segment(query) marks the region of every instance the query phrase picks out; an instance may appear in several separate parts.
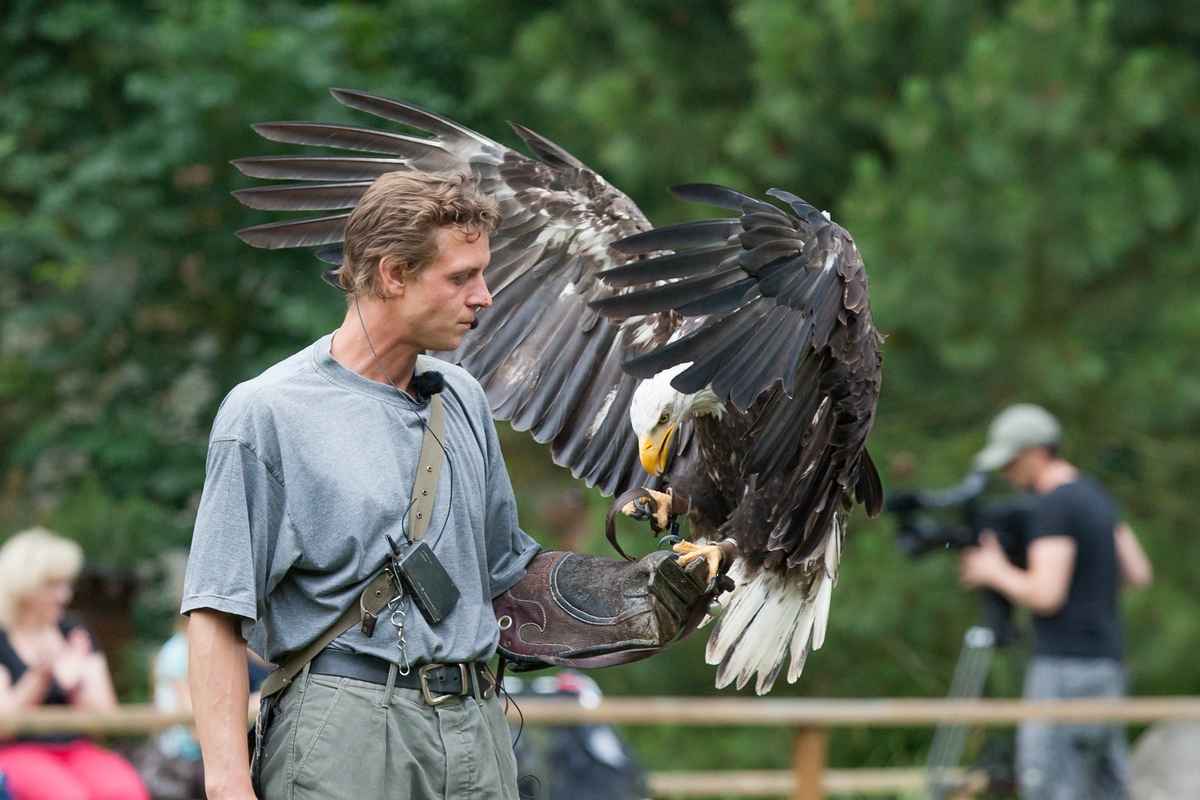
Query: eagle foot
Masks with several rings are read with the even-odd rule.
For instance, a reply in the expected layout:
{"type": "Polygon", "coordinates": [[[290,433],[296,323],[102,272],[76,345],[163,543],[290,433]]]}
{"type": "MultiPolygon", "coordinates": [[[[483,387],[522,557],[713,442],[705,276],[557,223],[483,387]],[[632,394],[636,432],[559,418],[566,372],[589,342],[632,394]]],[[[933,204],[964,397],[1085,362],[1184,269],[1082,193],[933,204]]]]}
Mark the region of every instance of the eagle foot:
{"type": "Polygon", "coordinates": [[[731,582],[722,569],[723,562],[726,569],[730,566],[736,553],[736,544],[729,538],[717,544],[697,544],[684,540],[674,545],[672,549],[681,555],[678,562],[681,567],[702,558],[707,562],[709,591],[720,588],[724,591],[728,591],[727,585],[731,582]]]}
{"type": "Polygon", "coordinates": [[[657,532],[666,529],[670,524],[675,498],[669,489],[666,493],[648,489],[642,489],[649,497],[643,496],[626,503],[620,512],[636,520],[650,520],[652,528],[657,532]]]}

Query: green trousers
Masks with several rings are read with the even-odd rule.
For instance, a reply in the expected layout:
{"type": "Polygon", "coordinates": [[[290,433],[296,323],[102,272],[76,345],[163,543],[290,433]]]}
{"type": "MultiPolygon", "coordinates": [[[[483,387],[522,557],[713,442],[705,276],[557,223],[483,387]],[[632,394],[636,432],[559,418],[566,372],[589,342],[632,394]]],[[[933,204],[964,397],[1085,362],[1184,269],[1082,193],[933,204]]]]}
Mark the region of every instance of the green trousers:
{"type": "Polygon", "coordinates": [[[499,698],[454,697],[433,708],[425,703],[419,691],[397,688],[388,693],[383,686],[347,678],[308,674],[306,669],[281,696],[264,739],[262,774],[264,800],[467,800],[517,800],[517,770],[508,727],[499,698]]]}

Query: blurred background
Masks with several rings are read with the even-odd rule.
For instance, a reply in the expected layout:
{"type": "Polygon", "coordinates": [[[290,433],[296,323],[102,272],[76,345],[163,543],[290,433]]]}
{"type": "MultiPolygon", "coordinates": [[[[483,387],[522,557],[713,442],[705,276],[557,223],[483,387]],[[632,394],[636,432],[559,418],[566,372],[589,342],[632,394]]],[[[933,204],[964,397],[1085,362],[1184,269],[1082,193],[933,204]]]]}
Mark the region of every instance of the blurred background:
{"type": "MultiPolygon", "coordinates": [[[[107,643],[123,700],[146,699],[146,654],[171,633],[178,577],[203,479],[207,429],[227,390],[337,326],[345,306],[309,253],[252,251],[233,231],[277,218],[241,207],[228,192],[252,184],[228,164],[232,158],[296,151],[256,137],[250,123],[299,118],[374,124],[333,102],[330,85],[368,90],[427,106],[523,152],[509,119],[555,140],[631,196],[657,225],[691,213],[663,191],[676,182],[717,181],[754,193],[783,187],[826,209],[853,234],[868,266],[876,324],[885,335],[884,390],[870,446],[889,489],[948,486],[963,476],[993,414],[1017,399],[1043,404],[1064,422],[1066,457],[1111,487],[1157,568],[1154,586],[1124,599],[1132,694],[1198,694],[1200,446],[1200,3],[1187,0],[679,0],[397,0],[371,3],[286,0],[7,0],[0,20],[0,538],[39,523],[81,542],[89,560],[77,601],[107,643]]],[[[775,696],[944,696],[965,630],[979,618],[977,598],[959,587],[952,553],[909,559],[896,550],[893,519],[853,517],[825,643],[795,686],[776,685],[775,696]]],[[[606,553],[601,522],[609,501],[576,485],[538,444],[501,426],[524,527],[546,545],[606,553]]],[[[791,740],[756,728],[717,732],[681,728],[626,731],[648,766],[661,769],[685,745],[739,769],[787,766],[791,740]]],[[[715,693],[700,634],[665,655],[591,675],[607,695],[715,693]]],[[[918,765],[929,745],[929,728],[833,731],[830,766],[918,765]]],[[[1025,645],[1013,646],[994,662],[987,694],[1018,696],[1025,645]]],[[[631,524],[625,540],[653,544],[631,524]]]]}

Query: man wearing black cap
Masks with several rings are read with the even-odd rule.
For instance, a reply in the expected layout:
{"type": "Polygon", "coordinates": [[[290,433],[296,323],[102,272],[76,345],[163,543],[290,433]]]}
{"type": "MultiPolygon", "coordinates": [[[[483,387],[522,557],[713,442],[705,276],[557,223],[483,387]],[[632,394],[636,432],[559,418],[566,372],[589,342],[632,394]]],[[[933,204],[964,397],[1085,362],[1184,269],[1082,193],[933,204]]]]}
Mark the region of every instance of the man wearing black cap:
{"type": "MultiPolygon", "coordinates": [[[[1034,655],[1025,678],[1024,697],[1035,699],[1124,696],[1125,682],[1117,598],[1120,585],[1145,586],[1151,581],[1151,566],[1129,526],[1119,522],[1115,505],[1106,489],[1062,458],[1058,451],[1061,429],[1057,420],[1045,410],[1032,404],[1016,404],[999,414],[989,428],[987,445],[974,459],[977,470],[999,471],[1016,490],[1031,490],[1038,496],[1030,517],[1026,570],[1016,567],[1008,560],[994,535],[985,532],[978,547],[965,550],[961,565],[961,582],[970,587],[988,586],[1033,611],[1034,655]]],[[[1113,800],[1128,798],[1129,767],[1123,727],[1106,725],[1055,725],[1032,721],[1018,729],[1017,768],[1023,796],[1029,800],[1113,800]]]]}

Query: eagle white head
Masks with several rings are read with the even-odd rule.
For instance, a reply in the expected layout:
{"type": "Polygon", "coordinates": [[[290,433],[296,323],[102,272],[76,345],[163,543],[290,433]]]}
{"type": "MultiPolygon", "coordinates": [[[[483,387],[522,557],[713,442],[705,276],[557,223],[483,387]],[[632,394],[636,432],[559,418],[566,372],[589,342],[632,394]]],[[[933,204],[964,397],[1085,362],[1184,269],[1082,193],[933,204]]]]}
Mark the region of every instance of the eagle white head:
{"type": "Polygon", "coordinates": [[[692,394],[683,394],[671,386],[671,381],[693,363],[687,362],[663,371],[639,384],[632,397],[630,407],[630,418],[633,429],[639,440],[639,454],[642,465],[650,475],[662,475],[667,469],[672,440],[679,425],[688,415],[715,415],[719,420],[726,409],[718,398],[708,387],[692,394]]]}

